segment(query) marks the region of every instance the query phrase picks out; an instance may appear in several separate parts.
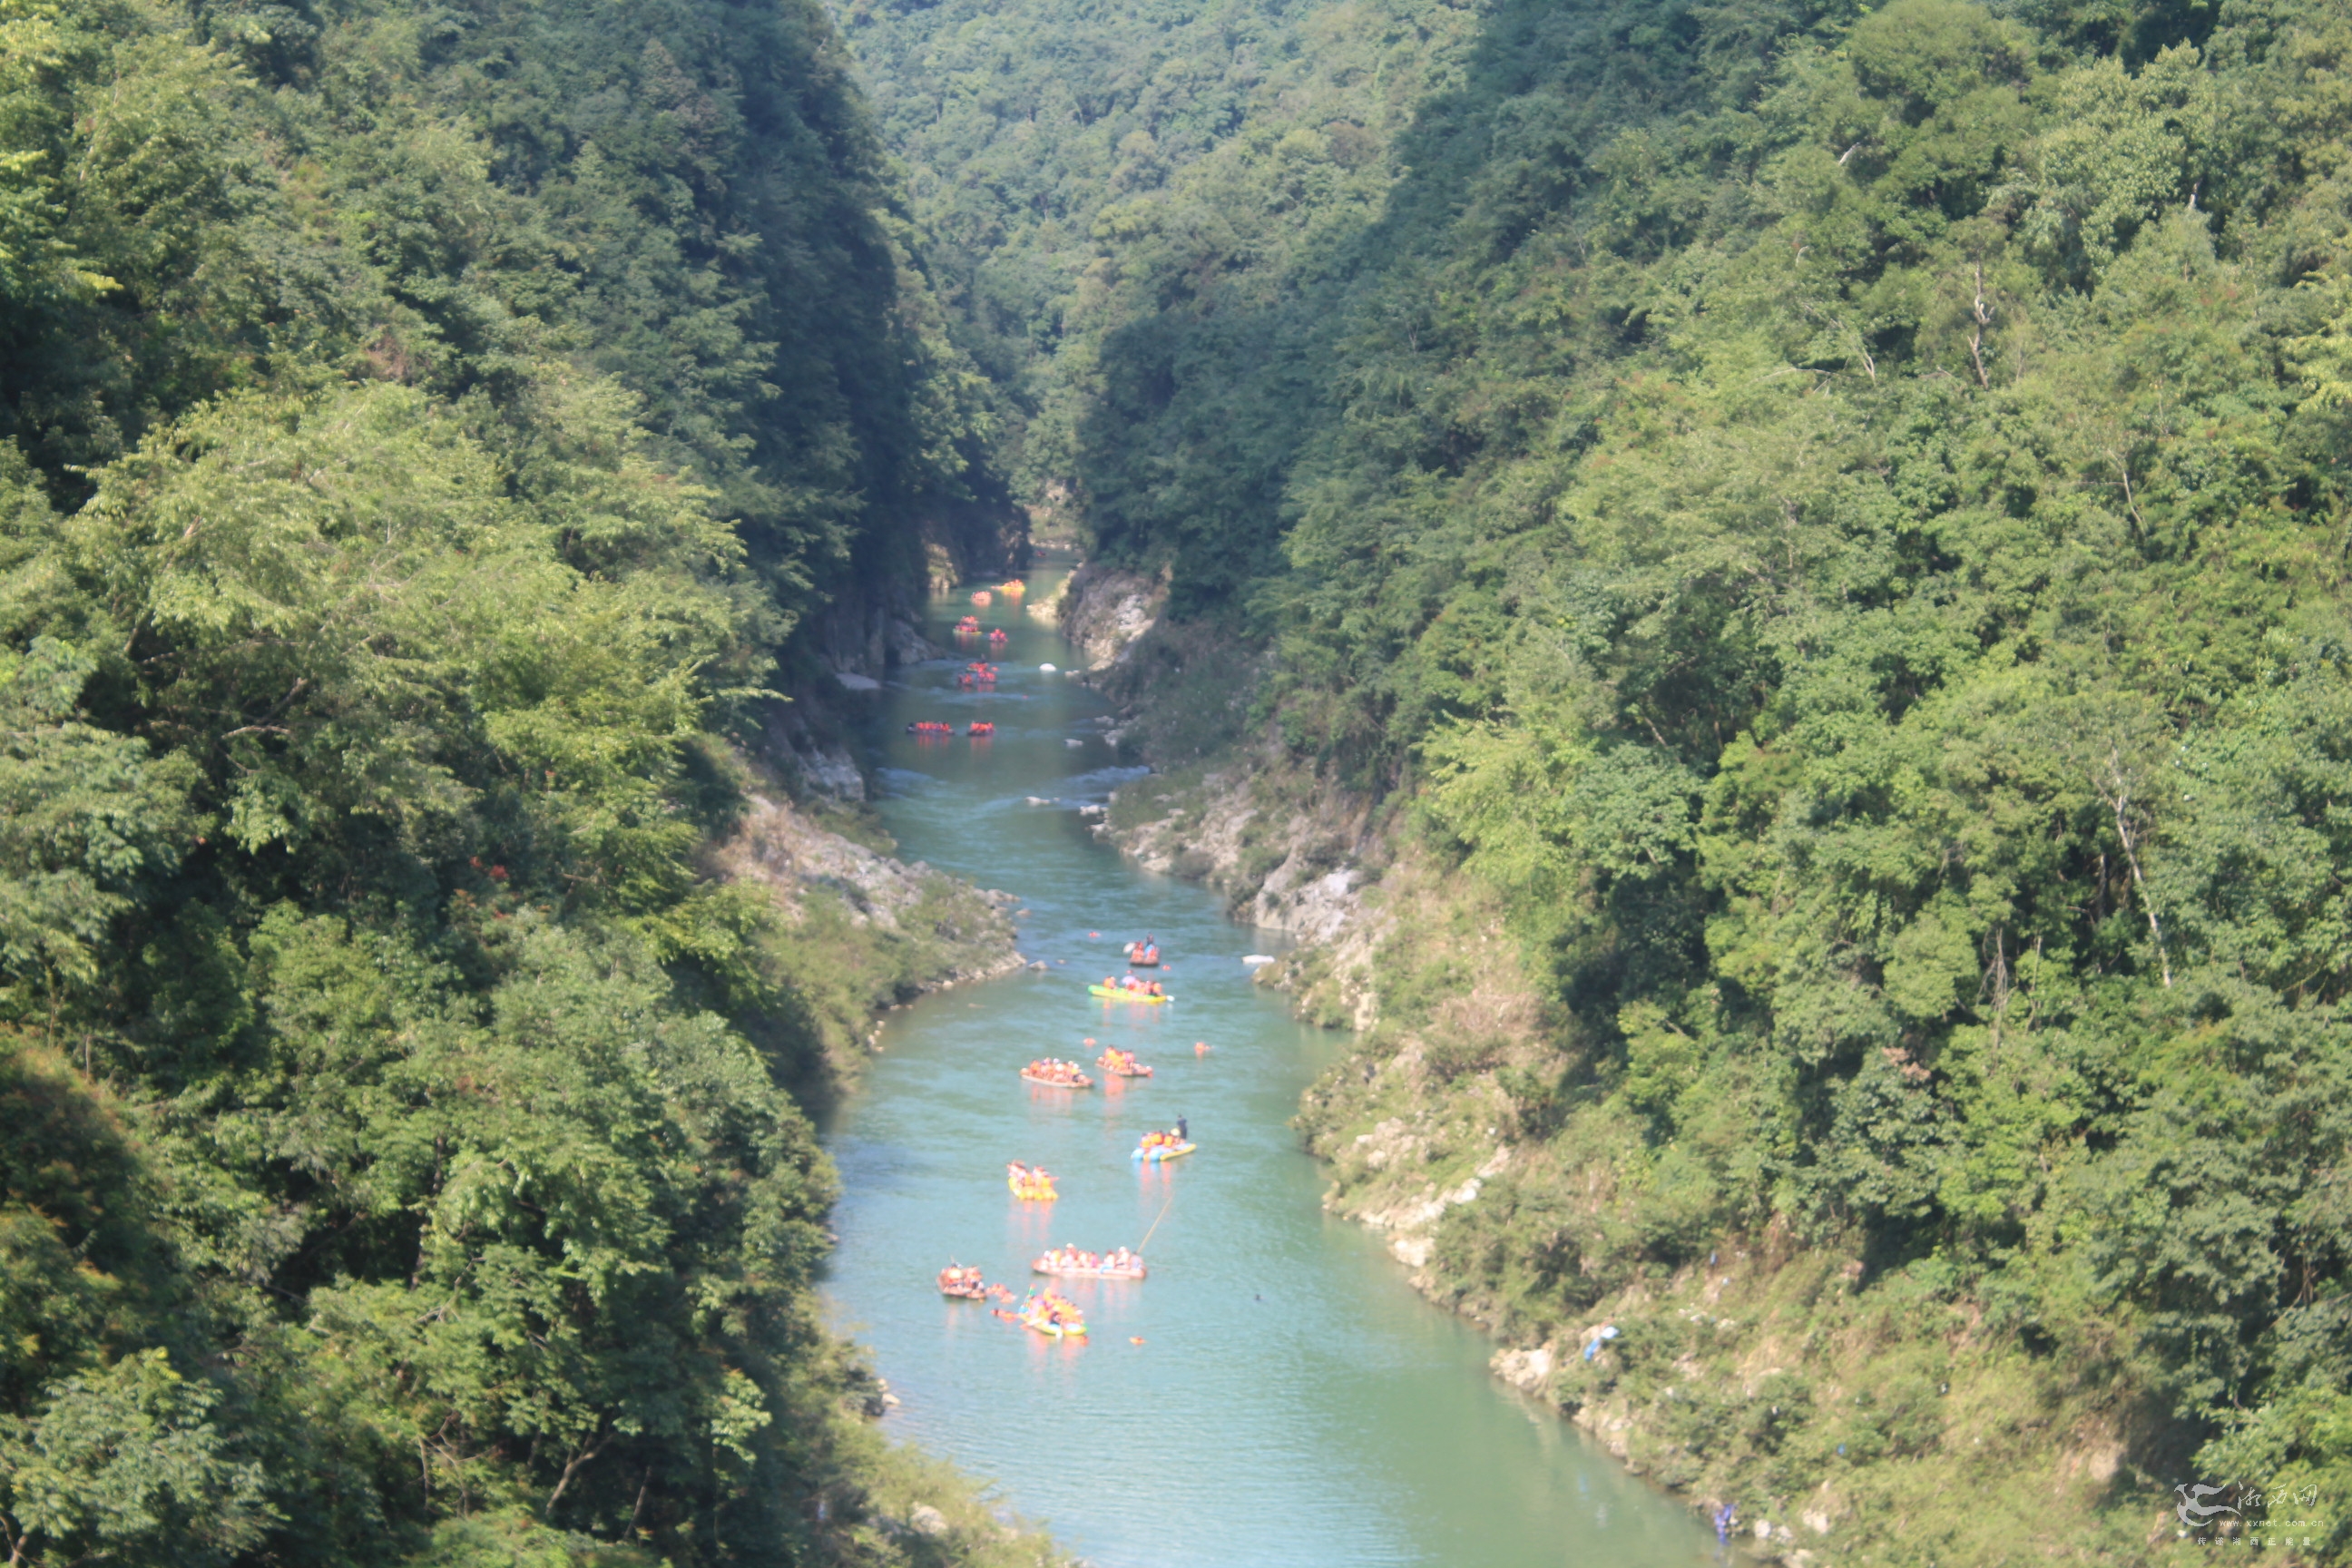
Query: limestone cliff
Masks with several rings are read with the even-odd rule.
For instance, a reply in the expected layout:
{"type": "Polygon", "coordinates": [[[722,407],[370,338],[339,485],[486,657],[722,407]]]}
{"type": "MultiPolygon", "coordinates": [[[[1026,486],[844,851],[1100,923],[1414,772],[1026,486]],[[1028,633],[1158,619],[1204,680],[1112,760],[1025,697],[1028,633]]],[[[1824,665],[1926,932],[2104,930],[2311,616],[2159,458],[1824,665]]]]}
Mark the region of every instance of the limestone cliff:
{"type": "Polygon", "coordinates": [[[1090,563],[1081,565],[1070,577],[1062,599],[1060,623],[1063,633],[1083,653],[1088,669],[1102,671],[1120,661],[1159,619],[1166,602],[1169,578],[1166,573],[1151,574],[1090,563]]]}

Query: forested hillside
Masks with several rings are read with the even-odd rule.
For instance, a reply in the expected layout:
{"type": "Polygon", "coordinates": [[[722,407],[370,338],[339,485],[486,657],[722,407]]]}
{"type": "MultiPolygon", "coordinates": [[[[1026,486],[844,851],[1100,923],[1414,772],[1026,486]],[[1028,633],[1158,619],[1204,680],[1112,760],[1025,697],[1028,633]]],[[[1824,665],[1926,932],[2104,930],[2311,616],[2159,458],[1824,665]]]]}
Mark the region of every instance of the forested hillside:
{"type": "Polygon", "coordinates": [[[709,873],[702,850],[735,821],[752,780],[735,752],[816,606],[920,583],[927,529],[997,513],[984,387],[949,343],[829,21],[810,4],[216,4],[0,0],[0,1540],[12,1564],[771,1563],[1042,1560],[856,1418],[879,1391],[818,1321],[813,1289],[834,1180],[793,1092],[821,1084],[832,1038],[912,959],[709,873]],[[944,1503],[929,1534],[893,1538],[879,1510],[944,1503]]]}
{"type": "Polygon", "coordinates": [[[1126,237],[1183,171],[1216,149],[1298,77],[1325,38],[1298,30],[1314,7],[1281,0],[1152,0],[1143,5],[1103,5],[1089,0],[1034,0],[1010,6],[975,0],[916,5],[856,0],[836,7],[885,142],[905,166],[908,201],[945,299],[950,335],[987,374],[1000,400],[992,454],[1044,526],[1066,529],[1076,521],[1066,506],[1094,339],[1087,329],[1107,281],[1104,249],[1126,237]]]}
{"type": "MultiPolygon", "coordinates": [[[[2134,1560],[2169,1550],[2173,1486],[2200,1479],[2305,1502],[2245,1517],[2296,1562],[2352,1556],[2352,1208],[2346,1184],[2352,681],[2345,464],[2352,449],[2352,17],[2320,0],[1899,0],[1889,5],[1603,0],[1354,0],[1281,14],[1298,54],[1205,153],[1098,214],[1079,284],[1026,328],[1061,335],[1050,375],[1071,408],[1065,485],[1098,559],[1170,579],[1154,703],[1264,649],[1242,766],[1165,800],[1201,813],[1245,775],[1260,823],[1313,795],[1333,822],[1369,809],[1381,832],[1317,852],[1380,883],[1366,903],[1393,934],[1351,973],[1303,963],[1301,980],[1370,991],[1381,1021],[1302,1119],[1351,1213],[1438,1212],[1428,1284],[1543,1355],[1528,1376],[1658,1478],[1770,1525],[1773,1549],[1843,1561],[2134,1560]]],[[[995,189],[1003,139],[937,176],[956,191],[995,189]]],[[[1293,847],[1279,843],[1233,870],[1239,899],[1293,847]]],[[[1008,49],[1059,11],[1001,7],[1008,49]]]]}

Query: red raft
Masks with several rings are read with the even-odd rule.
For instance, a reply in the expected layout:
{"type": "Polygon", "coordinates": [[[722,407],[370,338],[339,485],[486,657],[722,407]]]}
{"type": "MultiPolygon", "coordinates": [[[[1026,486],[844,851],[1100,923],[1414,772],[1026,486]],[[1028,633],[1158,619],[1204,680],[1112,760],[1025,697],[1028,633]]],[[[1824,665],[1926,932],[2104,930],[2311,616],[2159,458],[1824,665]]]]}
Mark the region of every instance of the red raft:
{"type": "Polygon", "coordinates": [[[1051,1058],[1042,1058],[1021,1069],[1021,1077],[1026,1081],[1046,1087],[1083,1089],[1092,1088],[1093,1080],[1080,1070],[1076,1063],[1051,1058]]]}

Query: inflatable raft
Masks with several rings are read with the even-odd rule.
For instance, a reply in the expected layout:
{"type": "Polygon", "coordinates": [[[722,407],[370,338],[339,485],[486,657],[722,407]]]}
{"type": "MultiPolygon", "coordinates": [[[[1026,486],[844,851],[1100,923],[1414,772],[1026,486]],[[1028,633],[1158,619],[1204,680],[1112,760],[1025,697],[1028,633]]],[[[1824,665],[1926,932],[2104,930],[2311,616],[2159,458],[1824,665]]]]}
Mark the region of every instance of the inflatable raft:
{"type": "Polygon", "coordinates": [[[1173,999],[1166,994],[1155,995],[1118,987],[1108,987],[1098,984],[1093,984],[1088,987],[1090,994],[1106,998],[1154,1005],[1161,1004],[1173,999]]]}
{"type": "Polygon", "coordinates": [[[979,1268],[950,1266],[940,1270],[938,1279],[938,1288],[942,1295],[958,1300],[985,1300],[989,1295],[979,1268]]]}
{"type": "Polygon", "coordinates": [[[1088,1268],[1057,1266],[1044,1257],[1033,1262],[1033,1273],[1062,1277],[1115,1279],[1141,1279],[1147,1277],[1147,1268],[1139,1261],[1130,1266],[1117,1268],[1106,1266],[1088,1268]]]}
{"type": "Polygon", "coordinates": [[[1085,1338],[1087,1331],[1082,1312],[1069,1300],[1049,1290],[1025,1303],[1024,1310],[1013,1317],[1014,1321],[1035,1331],[1052,1338],[1085,1338]]]}
{"type": "Polygon", "coordinates": [[[1023,1068],[1020,1075],[1024,1081],[1045,1087],[1076,1089],[1090,1089],[1093,1085],[1093,1079],[1082,1073],[1066,1079],[1056,1079],[1033,1073],[1028,1068],[1023,1068]]]}
{"type": "Polygon", "coordinates": [[[1107,1052],[1098,1058],[1096,1064],[1109,1074],[1129,1079],[1149,1078],[1153,1076],[1154,1070],[1151,1067],[1133,1060],[1130,1054],[1107,1052]]]}
{"type": "Polygon", "coordinates": [[[1024,1316],[1016,1320],[1024,1326],[1039,1333],[1054,1339],[1069,1338],[1085,1339],[1088,1331],[1083,1321],[1058,1322],[1038,1316],[1024,1316]]]}
{"type": "Polygon", "coordinates": [[[1008,1188],[1016,1198],[1025,1202],[1053,1202],[1058,1199],[1053,1174],[1040,1168],[1028,1167],[1018,1163],[1008,1163],[1008,1188]]]}
{"type": "Polygon", "coordinates": [[[1174,1145],[1160,1145],[1149,1149],[1139,1148],[1131,1152],[1131,1159],[1151,1163],[1160,1163],[1187,1155],[1196,1151],[1197,1145],[1190,1141],[1174,1145]]]}

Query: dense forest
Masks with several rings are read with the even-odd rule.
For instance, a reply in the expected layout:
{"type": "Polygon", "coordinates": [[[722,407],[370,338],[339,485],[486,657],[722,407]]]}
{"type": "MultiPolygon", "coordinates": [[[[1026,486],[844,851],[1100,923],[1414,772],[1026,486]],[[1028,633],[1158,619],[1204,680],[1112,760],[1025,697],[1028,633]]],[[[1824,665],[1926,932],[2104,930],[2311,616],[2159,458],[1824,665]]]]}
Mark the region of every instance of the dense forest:
{"type": "Polygon", "coordinates": [[[2175,1485],[2221,1483],[2288,1563],[2352,1560],[2351,896],[2352,16],[2323,0],[1160,0],[815,3],[0,0],[0,1531],[12,1563],[1032,1562],[1040,1551],[860,1421],[877,1390],[814,1306],[833,1178],[806,1120],[846,1021],[919,961],[718,873],[780,700],[821,667],[828,618],[922,581],[929,551],[979,561],[1029,512],[1167,595],[1126,674],[1171,782],[1367,830],[1328,844],[1251,843],[1234,889],[1303,859],[1360,879],[1374,945],[1278,965],[1311,1007],[1378,1018],[1301,1112],[1351,1214],[1445,1192],[1421,1278],[1543,1365],[1535,1385],[1661,1481],[1765,1523],[1764,1548],[1820,1562],[2145,1561],[2171,1552],[2175,1485]],[[934,1534],[897,1524],[919,1491],[949,1510],[934,1534]]]}
{"type": "Polygon", "coordinates": [[[856,0],[838,9],[882,137],[906,171],[907,201],[946,302],[945,329],[988,378],[998,416],[989,424],[991,468],[1020,489],[1042,531],[1064,538],[1079,519],[1067,503],[1077,424],[1087,405],[1078,368],[1093,357],[1082,301],[1098,297],[1106,277],[1103,241],[1118,239],[1180,173],[1224,144],[1269,90],[1300,70],[1309,45],[1295,24],[1309,8],[1276,0],[1153,0],[1125,7],[1049,0],[1008,6],[972,0],[913,6],[856,0]]]}
{"type": "Polygon", "coordinates": [[[211,0],[0,0],[0,1542],[11,1564],[1043,1562],[953,1481],[872,1433],[882,1394],[814,1301],[834,1179],[802,1107],[827,1078],[826,1049],[914,960],[712,871],[704,858],[756,784],[745,742],[821,650],[795,632],[821,607],[920,586],[927,544],[957,520],[1010,516],[984,464],[995,395],[951,343],[832,23],[811,4],[211,0]],[[911,1535],[881,1508],[940,1503],[911,1535]]]}
{"type": "Polygon", "coordinates": [[[1774,1548],[1899,1562],[2142,1558],[2173,1539],[2172,1487],[2197,1480],[2300,1500],[2292,1561],[2352,1557],[2352,1206],[2347,863],[2352,860],[2352,16],[2319,0],[1354,0],[1112,19],[1079,5],[860,5],[845,23],[938,217],[962,341],[1019,371],[1015,469],[1032,505],[1073,513],[1097,559],[1166,583],[1147,706],[1247,666],[1250,702],[1226,731],[1268,820],[1284,793],[1379,830],[1323,852],[1369,877],[1392,935],[1363,973],[1381,1021],[1309,1098],[1301,1126],[1336,1161],[1339,1207],[1472,1183],[1435,1232],[1430,1284],[1519,1344],[1560,1348],[1543,1391],[1617,1430],[1649,1473],[1760,1519],[1818,1520],[1774,1548]],[[1410,1180],[1364,1154],[1410,1131],[1410,1180]],[[1061,60],[1052,94],[997,61],[1061,60]]]}

